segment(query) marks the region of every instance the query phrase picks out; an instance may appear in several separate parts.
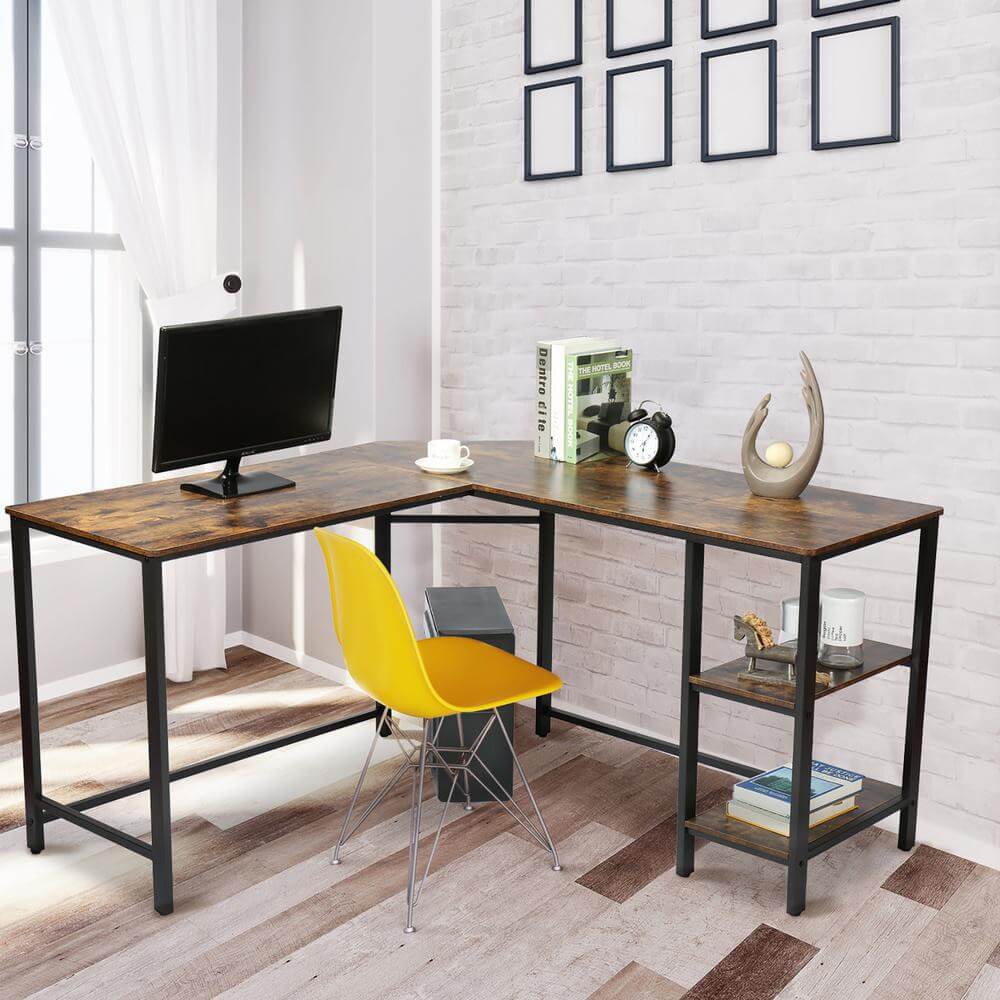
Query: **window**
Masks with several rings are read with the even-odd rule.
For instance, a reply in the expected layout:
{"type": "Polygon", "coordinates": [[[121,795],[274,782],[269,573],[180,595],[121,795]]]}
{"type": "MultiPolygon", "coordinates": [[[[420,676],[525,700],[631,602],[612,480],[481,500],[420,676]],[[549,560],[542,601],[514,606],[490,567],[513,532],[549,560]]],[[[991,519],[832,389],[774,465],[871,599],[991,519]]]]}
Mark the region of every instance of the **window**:
{"type": "Polygon", "coordinates": [[[0,213],[0,399],[4,408],[0,441],[0,504],[74,493],[136,480],[140,476],[143,402],[143,330],[141,293],[117,232],[106,191],[90,154],[56,38],[50,26],[47,0],[0,0],[0,213]]]}

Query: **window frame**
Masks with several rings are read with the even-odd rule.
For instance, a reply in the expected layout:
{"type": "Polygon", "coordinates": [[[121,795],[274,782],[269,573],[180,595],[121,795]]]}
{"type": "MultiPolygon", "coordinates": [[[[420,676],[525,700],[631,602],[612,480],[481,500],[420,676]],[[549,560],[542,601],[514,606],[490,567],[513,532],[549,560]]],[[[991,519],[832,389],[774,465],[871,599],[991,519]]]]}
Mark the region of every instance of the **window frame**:
{"type": "MultiPolygon", "coordinates": [[[[10,502],[21,503],[41,497],[41,365],[44,354],[41,318],[41,255],[44,248],[90,251],[92,267],[94,253],[101,251],[125,251],[118,233],[45,229],[41,227],[41,165],[46,141],[41,129],[41,62],[42,0],[13,0],[14,80],[14,229],[0,228],[0,246],[13,246],[14,393],[13,398],[14,470],[14,494],[10,502]]],[[[141,309],[144,342],[148,335],[145,308],[141,309]]],[[[9,535],[8,524],[0,524],[0,539],[9,535]]],[[[135,289],[141,305],[144,297],[139,286],[135,289]]]]}

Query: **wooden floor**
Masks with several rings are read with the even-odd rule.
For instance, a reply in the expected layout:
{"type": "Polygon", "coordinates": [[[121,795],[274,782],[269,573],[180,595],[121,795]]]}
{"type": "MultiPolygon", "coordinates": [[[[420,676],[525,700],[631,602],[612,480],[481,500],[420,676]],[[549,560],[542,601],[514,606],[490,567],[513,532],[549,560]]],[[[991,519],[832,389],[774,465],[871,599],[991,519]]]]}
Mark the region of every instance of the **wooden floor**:
{"type": "MultiPolygon", "coordinates": [[[[517,746],[559,847],[564,871],[552,873],[542,852],[495,807],[478,807],[470,816],[453,806],[417,916],[418,933],[403,936],[408,795],[402,788],[387,799],[333,868],[326,860],[372,731],[360,725],[173,785],[176,913],[163,919],[152,910],[147,862],[62,822],[48,825],[46,852],[33,858],[23,845],[17,715],[0,716],[0,996],[124,998],[427,998],[695,1000],[963,1000],[1000,998],[1000,873],[925,847],[903,856],[888,833],[873,828],[810,865],[808,909],[799,919],[785,915],[783,869],[712,844],[699,848],[695,875],[685,881],[674,874],[676,762],[671,758],[560,723],[545,742],[534,737],[530,712],[518,715],[517,746]]],[[[366,705],[356,693],[243,648],[236,648],[228,672],[212,672],[170,689],[172,766],[191,761],[366,705]]],[[[47,793],[66,800],[144,775],[142,683],[133,679],[49,704],[44,710],[43,761],[47,793]]],[[[148,799],[141,795],[94,810],[96,815],[141,837],[148,833],[148,799]]],[[[707,770],[700,777],[702,805],[726,798],[731,777],[707,770]]],[[[389,774],[391,746],[384,747],[376,776],[389,774]]],[[[438,806],[429,801],[428,834],[438,806]]]]}

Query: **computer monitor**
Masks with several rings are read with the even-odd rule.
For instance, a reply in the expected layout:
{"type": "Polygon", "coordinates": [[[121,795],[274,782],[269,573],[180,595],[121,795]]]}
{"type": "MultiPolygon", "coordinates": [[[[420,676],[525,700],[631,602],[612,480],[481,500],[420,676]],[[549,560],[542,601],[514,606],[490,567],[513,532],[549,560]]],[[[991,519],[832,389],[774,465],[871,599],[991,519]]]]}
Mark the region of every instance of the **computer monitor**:
{"type": "Polygon", "coordinates": [[[225,460],[225,469],[216,479],[181,483],[181,489],[213,497],[230,498],[295,486],[294,481],[268,473],[239,473],[239,462],[243,456],[327,440],[331,437],[334,392],[342,316],[341,306],[162,327],[159,339],[152,470],[160,472],[225,460]]]}

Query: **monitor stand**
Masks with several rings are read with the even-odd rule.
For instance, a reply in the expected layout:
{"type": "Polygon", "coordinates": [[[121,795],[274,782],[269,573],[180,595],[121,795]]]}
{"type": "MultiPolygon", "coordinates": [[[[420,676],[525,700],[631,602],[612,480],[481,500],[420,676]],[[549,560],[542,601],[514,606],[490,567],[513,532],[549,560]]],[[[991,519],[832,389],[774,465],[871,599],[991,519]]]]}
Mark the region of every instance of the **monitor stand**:
{"type": "Polygon", "coordinates": [[[180,485],[181,490],[223,499],[237,498],[296,486],[294,481],[265,472],[239,473],[240,456],[228,458],[223,472],[213,479],[196,482],[185,482],[180,485]]]}

